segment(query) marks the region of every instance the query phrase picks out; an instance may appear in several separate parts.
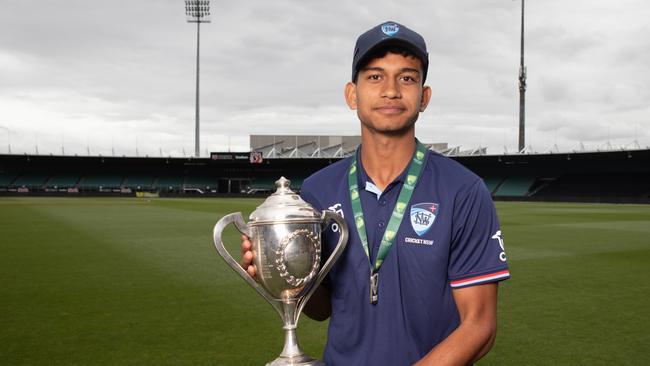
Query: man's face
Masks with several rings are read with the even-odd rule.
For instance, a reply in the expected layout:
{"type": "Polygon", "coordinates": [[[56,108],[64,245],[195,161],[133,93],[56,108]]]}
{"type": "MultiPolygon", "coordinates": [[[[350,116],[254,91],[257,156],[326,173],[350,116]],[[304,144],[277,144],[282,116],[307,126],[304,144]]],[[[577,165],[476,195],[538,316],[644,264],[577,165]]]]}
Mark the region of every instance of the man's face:
{"type": "Polygon", "coordinates": [[[412,56],[405,56],[388,52],[384,57],[371,60],[364,68],[359,71],[356,83],[347,83],[345,92],[346,101],[350,108],[356,111],[363,127],[375,133],[392,134],[401,134],[410,130],[417,120],[419,113],[425,110],[431,95],[431,88],[422,86],[422,66],[420,60],[412,56]]]}

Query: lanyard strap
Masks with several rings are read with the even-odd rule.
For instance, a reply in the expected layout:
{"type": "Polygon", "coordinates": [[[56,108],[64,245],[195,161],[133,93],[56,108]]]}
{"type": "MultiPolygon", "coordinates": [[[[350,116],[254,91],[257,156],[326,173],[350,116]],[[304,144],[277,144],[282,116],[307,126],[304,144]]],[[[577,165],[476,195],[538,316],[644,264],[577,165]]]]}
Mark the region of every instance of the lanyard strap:
{"type": "Polygon", "coordinates": [[[392,213],[388,224],[382,237],[375,263],[374,268],[370,260],[369,250],[363,213],[359,196],[359,192],[357,174],[357,157],[358,151],[352,158],[349,170],[348,179],[352,210],[354,215],[355,225],[365,253],[368,258],[371,272],[371,276],[377,273],[392,246],[396,239],[396,235],[403,218],[405,210],[410,200],[422,170],[425,155],[427,148],[416,139],[416,150],[410,163],[406,179],[399,194],[397,202],[392,213]]]}

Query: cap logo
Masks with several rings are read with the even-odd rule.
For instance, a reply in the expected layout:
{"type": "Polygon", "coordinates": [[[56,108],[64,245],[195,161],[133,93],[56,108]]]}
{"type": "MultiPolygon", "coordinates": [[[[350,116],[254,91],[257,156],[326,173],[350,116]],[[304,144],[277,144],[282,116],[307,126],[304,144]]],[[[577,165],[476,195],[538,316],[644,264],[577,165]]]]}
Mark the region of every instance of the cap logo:
{"type": "Polygon", "coordinates": [[[381,28],[382,32],[386,35],[390,37],[391,37],[398,33],[399,31],[399,25],[394,23],[386,23],[381,26],[381,28]]]}

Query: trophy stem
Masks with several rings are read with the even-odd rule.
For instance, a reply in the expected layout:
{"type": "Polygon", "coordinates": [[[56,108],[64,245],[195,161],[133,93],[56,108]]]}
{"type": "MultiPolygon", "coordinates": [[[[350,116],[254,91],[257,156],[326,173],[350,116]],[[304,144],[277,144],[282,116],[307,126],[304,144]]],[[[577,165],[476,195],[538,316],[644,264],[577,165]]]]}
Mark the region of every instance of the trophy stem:
{"type": "Polygon", "coordinates": [[[283,350],[280,356],[289,358],[303,355],[303,353],[299,346],[296,330],[298,317],[296,315],[297,305],[296,301],[292,301],[283,301],[282,306],[284,310],[284,320],[283,318],[284,325],[283,329],[285,330],[285,342],[283,350]]]}
{"type": "Polygon", "coordinates": [[[304,354],[299,346],[298,341],[296,334],[296,327],[289,329],[285,328],[285,341],[283,350],[280,356],[282,357],[286,357],[290,358],[302,355],[304,354]]]}
{"type": "Polygon", "coordinates": [[[316,360],[307,355],[300,349],[297,337],[296,328],[299,314],[297,313],[298,305],[296,300],[287,300],[282,301],[284,329],[285,331],[285,341],[283,350],[279,357],[265,366],[325,366],[325,364],[321,361],[316,360]]]}

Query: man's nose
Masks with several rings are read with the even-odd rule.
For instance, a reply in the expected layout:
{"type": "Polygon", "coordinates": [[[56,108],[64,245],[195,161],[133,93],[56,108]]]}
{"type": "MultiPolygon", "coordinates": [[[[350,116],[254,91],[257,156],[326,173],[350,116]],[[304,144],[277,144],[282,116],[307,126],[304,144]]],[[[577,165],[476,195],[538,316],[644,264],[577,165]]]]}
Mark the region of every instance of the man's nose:
{"type": "Polygon", "coordinates": [[[384,87],[382,91],[383,92],[382,96],[392,99],[401,97],[401,94],[398,82],[395,79],[389,78],[384,85],[384,87]]]}

